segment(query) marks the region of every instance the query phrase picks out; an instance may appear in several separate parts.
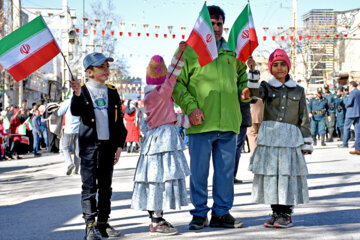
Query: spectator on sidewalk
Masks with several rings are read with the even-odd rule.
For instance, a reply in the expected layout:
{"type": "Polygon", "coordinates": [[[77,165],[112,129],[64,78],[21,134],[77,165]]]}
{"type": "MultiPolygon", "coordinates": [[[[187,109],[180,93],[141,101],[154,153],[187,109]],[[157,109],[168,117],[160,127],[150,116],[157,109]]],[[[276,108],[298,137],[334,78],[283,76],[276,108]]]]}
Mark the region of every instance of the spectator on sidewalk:
{"type": "Polygon", "coordinates": [[[41,156],[41,155],[39,152],[38,154],[40,141],[41,133],[41,119],[40,112],[37,108],[34,112],[34,115],[32,119],[33,127],[32,131],[33,137],[33,147],[34,157],[41,156]]]}
{"type": "Polygon", "coordinates": [[[61,116],[65,115],[65,122],[64,131],[62,139],[62,151],[64,155],[66,166],[66,175],[70,175],[75,167],[75,174],[79,173],[80,164],[79,147],[78,135],[79,131],[80,121],[80,117],[72,115],[70,106],[71,102],[71,99],[68,99],[60,104],[60,107],[57,112],[56,111],[57,116],[61,116]],[[72,161],[71,154],[71,149],[72,145],[74,149],[74,158],[72,161]]]}
{"type": "Polygon", "coordinates": [[[13,159],[13,155],[15,152],[16,156],[16,159],[21,159],[21,157],[19,155],[19,154],[21,150],[21,146],[20,139],[21,139],[20,135],[18,135],[17,131],[17,127],[21,125],[20,119],[20,115],[21,111],[19,109],[15,108],[14,109],[13,111],[14,113],[10,121],[10,125],[11,137],[11,145],[10,150],[9,157],[13,159]]]}
{"type": "Polygon", "coordinates": [[[134,100],[128,100],[127,105],[124,112],[124,120],[125,118],[127,132],[128,132],[126,140],[127,146],[127,151],[128,153],[133,152],[136,148],[138,141],[139,143],[140,137],[140,128],[139,119],[137,116],[137,102],[134,100]]]}
{"type": "Polygon", "coordinates": [[[345,118],[344,129],[343,144],[338,147],[348,147],[349,135],[350,129],[353,124],[354,124],[355,139],[355,150],[350,152],[352,154],[360,155],[360,90],[357,89],[357,84],[355,81],[351,81],[349,87],[350,92],[345,106],[346,108],[346,113],[345,118]]]}

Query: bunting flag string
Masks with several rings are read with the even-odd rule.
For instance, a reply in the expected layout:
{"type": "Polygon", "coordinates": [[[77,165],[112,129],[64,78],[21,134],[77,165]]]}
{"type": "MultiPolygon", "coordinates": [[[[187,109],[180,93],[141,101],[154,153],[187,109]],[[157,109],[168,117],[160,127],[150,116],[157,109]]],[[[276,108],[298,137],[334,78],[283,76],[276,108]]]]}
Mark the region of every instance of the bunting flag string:
{"type": "MultiPolygon", "coordinates": [[[[360,29],[360,24],[356,26],[346,25],[323,25],[305,26],[297,27],[297,29],[303,29],[307,28],[316,29],[322,28],[320,29],[329,29],[334,30],[338,28],[344,28],[348,30],[350,30],[358,28],[360,29]]],[[[295,30],[295,28],[293,27],[275,26],[277,27],[262,27],[263,31],[267,31],[271,29],[282,30],[290,29],[291,30],[295,30]]],[[[60,18],[64,18],[65,16],[64,14],[60,14],[56,15],[53,13],[49,12],[47,17],[55,17],[59,16],[60,18]]],[[[100,23],[102,19],[91,19],[84,17],[81,19],[86,22],[92,20],[96,22],[96,23],[100,23]]],[[[119,22],[121,27],[125,27],[127,23],[123,22],[119,22]]],[[[106,23],[111,25],[114,22],[111,20],[107,20],[106,23]]],[[[41,15],[41,11],[37,11],[36,10],[35,15],[41,15]]],[[[78,18],[75,16],[70,16],[70,18],[74,20],[78,18]]],[[[226,27],[225,27],[224,28],[225,33],[230,29],[226,27]]],[[[160,28],[160,25],[155,25],[155,28],[158,29],[160,28]]],[[[186,28],[182,26],[181,25],[181,30],[186,30],[186,28]]],[[[149,28],[149,24],[145,24],[148,26],[149,28]]],[[[170,29],[174,29],[173,25],[172,28],[170,29]]],[[[136,26],[136,23],[132,23],[135,24],[136,26]]]]}
{"type": "MultiPolygon", "coordinates": [[[[127,32],[127,35],[124,35],[124,31],[121,30],[119,33],[114,30],[108,30],[109,34],[113,36],[116,34],[119,34],[120,37],[128,36],[129,37],[150,37],[170,39],[175,39],[178,37],[184,40],[186,36],[184,29],[183,28],[181,34],[177,34],[177,33],[173,31],[173,26],[168,26],[169,33],[164,33],[160,34],[158,30],[160,26],[156,24],[155,29],[156,29],[154,33],[149,33],[149,27],[148,23],[143,25],[145,32],[143,35],[142,32],[135,28],[136,25],[133,25],[134,29],[127,32]]],[[[305,40],[312,41],[318,41],[331,38],[340,39],[344,38],[345,39],[360,39],[360,34],[352,33],[353,34],[341,33],[339,34],[335,34],[313,35],[298,35],[296,40],[301,41],[305,40]]],[[[285,41],[287,40],[294,41],[294,35],[282,34],[284,35],[273,35],[269,36],[264,34],[261,39],[264,41],[266,41],[270,39],[274,41],[278,40],[285,41]]],[[[107,31],[101,29],[101,35],[105,35],[107,31]]],[[[84,29],[84,33],[87,34],[89,33],[89,29],[84,29]]],[[[97,35],[97,29],[93,29],[93,34],[97,35]]],[[[76,28],[76,32],[79,34],[81,29],[76,28]]]]}

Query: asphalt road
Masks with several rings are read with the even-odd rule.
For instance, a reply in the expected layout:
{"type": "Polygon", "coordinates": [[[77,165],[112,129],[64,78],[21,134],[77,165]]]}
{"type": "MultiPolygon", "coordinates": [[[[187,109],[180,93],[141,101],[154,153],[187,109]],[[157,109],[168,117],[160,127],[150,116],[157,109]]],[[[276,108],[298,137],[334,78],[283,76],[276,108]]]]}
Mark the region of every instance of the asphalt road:
{"type": "MultiPolygon", "coordinates": [[[[198,231],[188,231],[188,224],[191,219],[189,212],[191,205],[178,211],[165,212],[165,218],[180,230],[180,235],[169,237],[162,237],[161,239],[309,239],[360,239],[360,156],[354,156],[348,153],[352,149],[340,149],[335,146],[339,143],[334,142],[325,147],[316,147],[313,154],[306,157],[310,174],[308,180],[310,195],[310,204],[295,207],[293,217],[294,227],[289,229],[267,229],[262,225],[271,212],[269,206],[251,203],[252,174],[247,170],[249,154],[242,154],[238,175],[245,183],[235,186],[235,199],[232,211],[233,216],[240,219],[244,222],[244,229],[218,229],[208,228],[198,231]]],[[[20,160],[0,161],[0,240],[65,240],[82,239],[85,225],[82,218],[80,201],[81,181],[79,175],[65,176],[65,165],[61,154],[55,155],[44,155],[35,159],[30,157],[20,160]]],[[[113,183],[112,212],[110,222],[114,227],[122,231],[124,239],[157,239],[149,236],[149,219],[146,212],[138,211],[130,209],[131,197],[133,184],[132,179],[136,165],[138,155],[123,153],[119,162],[115,167],[113,183]]],[[[212,206],[211,192],[212,174],[209,176],[209,206],[212,206]]]]}

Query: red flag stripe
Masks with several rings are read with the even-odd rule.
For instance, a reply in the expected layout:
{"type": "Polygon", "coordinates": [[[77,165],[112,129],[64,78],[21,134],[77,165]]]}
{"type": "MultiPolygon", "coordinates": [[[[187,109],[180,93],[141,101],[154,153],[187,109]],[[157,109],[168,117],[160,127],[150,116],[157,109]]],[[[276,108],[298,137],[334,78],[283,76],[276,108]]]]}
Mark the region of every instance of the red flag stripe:
{"type": "Polygon", "coordinates": [[[46,45],[45,45],[41,48],[35,53],[31,56],[22,61],[18,64],[8,69],[8,71],[18,83],[20,81],[39,68],[46,63],[56,56],[60,51],[55,41],[56,40],[53,40],[46,45]]]}
{"type": "Polygon", "coordinates": [[[203,66],[209,63],[213,60],[207,48],[205,43],[203,41],[202,37],[196,31],[192,31],[192,32],[188,40],[187,41],[188,45],[192,47],[199,57],[199,63],[202,67],[203,66]]]}
{"type": "Polygon", "coordinates": [[[258,42],[257,41],[250,41],[248,42],[246,43],[243,48],[238,57],[238,59],[244,63],[247,61],[249,56],[251,55],[250,50],[250,42],[251,42],[251,51],[253,52],[254,49],[258,46],[258,42]]]}

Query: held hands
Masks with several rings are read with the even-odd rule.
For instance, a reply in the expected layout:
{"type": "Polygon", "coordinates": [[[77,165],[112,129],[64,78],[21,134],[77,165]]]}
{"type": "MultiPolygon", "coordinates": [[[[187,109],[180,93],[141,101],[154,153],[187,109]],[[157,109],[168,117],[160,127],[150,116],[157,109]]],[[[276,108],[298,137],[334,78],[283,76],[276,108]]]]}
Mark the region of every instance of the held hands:
{"type": "Polygon", "coordinates": [[[247,65],[250,70],[250,71],[254,71],[255,69],[256,63],[252,56],[249,56],[247,63],[247,65]]]}
{"type": "Polygon", "coordinates": [[[194,110],[190,113],[189,118],[189,122],[190,120],[191,125],[199,125],[203,123],[201,122],[205,120],[203,112],[199,109],[198,108],[194,110]]]}
{"type": "Polygon", "coordinates": [[[246,88],[242,90],[241,94],[240,98],[241,96],[241,100],[245,100],[250,98],[250,92],[249,88],[246,88]]]}
{"type": "Polygon", "coordinates": [[[118,162],[121,154],[122,148],[120,147],[118,147],[115,155],[114,164],[115,166],[118,162]]]}
{"type": "Polygon", "coordinates": [[[74,79],[71,81],[71,87],[73,90],[76,96],[80,96],[81,94],[81,86],[79,81],[74,79]]]}

